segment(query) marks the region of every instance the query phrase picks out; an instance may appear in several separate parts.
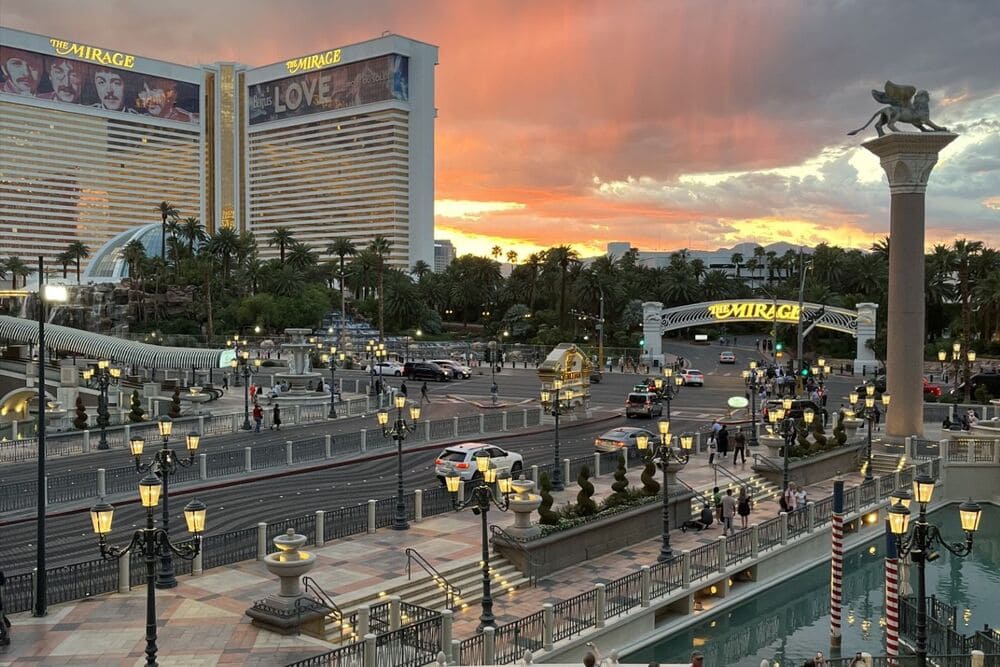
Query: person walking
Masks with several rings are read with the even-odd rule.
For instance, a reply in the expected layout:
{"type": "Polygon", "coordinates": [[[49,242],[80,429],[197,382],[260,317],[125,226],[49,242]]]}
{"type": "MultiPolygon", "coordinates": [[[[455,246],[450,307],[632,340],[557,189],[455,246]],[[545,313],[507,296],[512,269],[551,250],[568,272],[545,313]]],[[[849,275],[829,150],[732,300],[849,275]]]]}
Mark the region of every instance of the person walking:
{"type": "Polygon", "coordinates": [[[805,507],[807,502],[807,493],[805,489],[799,484],[795,484],[795,489],[796,509],[801,509],[805,507]]]}
{"type": "Polygon", "coordinates": [[[229,384],[228,373],[224,373],[223,376],[222,385],[223,391],[227,391],[229,387],[229,384]]]}
{"type": "Polygon", "coordinates": [[[788,513],[795,511],[796,507],[795,483],[790,483],[784,491],[779,503],[782,512],[790,512],[788,513]]]}
{"type": "Polygon", "coordinates": [[[730,535],[733,531],[733,520],[736,514],[737,506],[737,499],[733,496],[733,492],[732,488],[727,488],[725,496],[721,498],[722,505],[723,525],[724,535],[730,535]]]}
{"type": "Polygon", "coordinates": [[[259,433],[260,431],[263,418],[263,411],[259,403],[255,402],[253,407],[252,416],[255,423],[255,433],[259,433]]]}
{"type": "Polygon", "coordinates": [[[746,450],[747,446],[746,437],[741,429],[735,433],[733,440],[734,440],[734,452],[733,465],[735,466],[737,462],[737,458],[742,457],[742,463],[745,467],[746,461],[746,450]]]}
{"type": "Polygon", "coordinates": [[[719,455],[724,462],[729,452],[728,442],[729,435],[728,430],[725,424],[721,424],[719,430],[716,435],[717,446],[719,455]]]}
{"type": "Polygon", "coordinates": [[[399,392],[406,400],[408,392],[405,381],[403,381],[400,385],[399,392]]]}
{"type": "Polygon", "coordinates": [[[715,486],[713,489],[712,500],[715,511],[715,518],[719,523],[723,523],[722,506],[722,498],[719,486],[715,486]]]}
{"type": "Polygon", "coordinates": [[[271,429],[280,430],[281,420],[280,409],[280,405],[276,402],[274,405],[272,413],[272,424],[268,427],[271,429]]]}
{"type": "Polygon", "coordinates": [[[421,404],[425,401],[429,403],[431,402],[429,398],[427,388],[427,384],[425,380],[421,387],[421,404]]]}
{"type": "Polygon", "coordinates": [[[741,529],[748,529],[748,518],[750,514],[752,506],[752,502],[747,487],[742,487],[737,502],[737,512],[741,519],[741,529]]]}

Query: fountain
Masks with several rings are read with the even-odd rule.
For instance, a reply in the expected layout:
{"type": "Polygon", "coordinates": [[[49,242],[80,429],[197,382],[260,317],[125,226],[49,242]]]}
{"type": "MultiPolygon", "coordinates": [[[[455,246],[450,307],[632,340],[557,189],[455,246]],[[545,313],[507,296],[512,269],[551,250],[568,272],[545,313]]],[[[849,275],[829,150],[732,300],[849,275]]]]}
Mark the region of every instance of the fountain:
{"type": "Polygon", "coordinates": [[[313,332],[306,328],[289,328],[284,331],[291,341],[280,345],[282,349],[288,356],[288,371],[274,374],[275,383],[287,383],[289,390],[280,392],[273,400],[282,405],[325,404],[329,402],[329,396],[324,392],[319,392],[308,388],[310,383],[322,382],[323,374],[312,370],[310,354],[315,348],[306,338],[313,332]]]}
{"type": "Polygon", "coordinates": [[[192,385],[188,387],[188,393],[180,396],[180,400],[191,404],[192,408],[190,412],[185,412],[185,414],[191,414],[197,416],[204,414],[202,404],[211,400],[211,396],[202,392],[202,386],[192,385]]]}
{"type": "Polygon", "coordinates": [[[253,619],[253,624],[283,634],[294,634],[302,623],[323,616],[324,612],[302,588],[301,577],[313,569],[316,563],[316,554],[299,550],[307,540],[306,536],[295,533],[294,529],[288,529],[286,534],[277,536],[272,540],[278,551],[265,556],[263,560],[268,571],[279,578],[280,583],[279,592],[257,601],[245,613],[253,619]]]}
{"type": "Polygon", "coordinates": [[[515,517],[514,524],[506,529],[507,533],[518,539],[531,539],[541,534],[540,526],[531,523],[531,513],[541,505],[541,496],[531,493],[534,488],[534,482],[530,480],[519,479],[511,481],[512,493],[509,497],[509,506],[515,517]]]}

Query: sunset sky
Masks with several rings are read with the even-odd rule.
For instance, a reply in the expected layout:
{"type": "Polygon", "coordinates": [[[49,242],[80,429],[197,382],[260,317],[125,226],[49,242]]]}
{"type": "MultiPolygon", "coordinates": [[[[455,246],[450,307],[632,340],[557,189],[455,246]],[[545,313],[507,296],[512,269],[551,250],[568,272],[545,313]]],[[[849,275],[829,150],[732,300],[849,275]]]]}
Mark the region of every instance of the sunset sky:
{"type": "Polygon", "coordinates": [[[709,1],[391,0],[72,0],[0,0],[0,24],[186,64],[231,60],[255,66],[368,39],[389,31],[438,45],[436,155],[436,238],[451,238],[461,252],[488,253],[493,244],[526,255],[553,244],[572,243],[584,256],[600,253],[608,241],[629,241],[643,250],[712,249],[745,241],[814,244],[823,241],[864,248],[887,233],[889,193],[877,160],[858,146],[865,137],[845,136],[879,108],[868,92],[890,79],[930,90],[932,118],[962,136],[944,151],[927,192],[928,243],[968,236],[1000,247],[1000,1],[709,1]]]}

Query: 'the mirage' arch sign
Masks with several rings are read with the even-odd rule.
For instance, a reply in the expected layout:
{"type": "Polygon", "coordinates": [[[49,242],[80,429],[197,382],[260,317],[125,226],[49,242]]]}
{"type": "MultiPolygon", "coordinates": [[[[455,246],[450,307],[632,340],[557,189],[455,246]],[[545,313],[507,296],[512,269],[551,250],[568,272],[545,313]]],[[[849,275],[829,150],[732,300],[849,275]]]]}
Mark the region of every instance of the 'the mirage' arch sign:
{"type": "Polygon", "coordinates": [[[852,335],[856,338],[855,371],[860,373],[863,369],[872,370],[877,367],[877,362],[867,342],[875,338],[877,303],[858,303],[857,311],[819,304],[778,300],[747,299],[706,302],[664,309],[662,302],[643,302],[643,332],[646,343],[644,357],[663,363],[662,337],[665,332],[683,328],[745,322],[796,324],[801,320],[809,323],[809,328],[816,326],[852,335]]]}

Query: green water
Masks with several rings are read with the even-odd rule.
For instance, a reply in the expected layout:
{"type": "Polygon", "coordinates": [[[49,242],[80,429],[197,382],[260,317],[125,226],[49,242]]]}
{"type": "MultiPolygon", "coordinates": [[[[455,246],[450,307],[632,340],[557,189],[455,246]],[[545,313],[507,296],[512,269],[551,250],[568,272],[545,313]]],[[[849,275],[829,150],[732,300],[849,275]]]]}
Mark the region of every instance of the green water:
{"type": "MultiPolygon", "coordinates": [[[[686,663],[693,649],[704,651],[706,667],[759,667],[761,660],[766,659],[790,666],[798,665],[819,651],[830,657],[829,636],[829,563],[806,571],[728,610],[707,616],[697,624],[664,637],[657,643],[625,657],[624,662],[643,663],[654,660],[669,663],[686,663]]],[[[1000,508],[986,504],[973,554],[961,560],[941,548],[941,558],[927,566],[927,591],[958,607],[958,630],[968,633],[987,624],[996,627],[1000,622],[1000,508]]],[[[885,537],[881,536],[845,555],[844,605],[841,654],[846,656],[862,650],[884,655],[883,622],[884,555],[885,537]]],[[[930,518],[941,530],[943,537],[954,542],[964,539],[959,525],[956,505],[934,512],[930,518]]],[[[916,568],[910,568],[915,587],[916,568]]]]}

